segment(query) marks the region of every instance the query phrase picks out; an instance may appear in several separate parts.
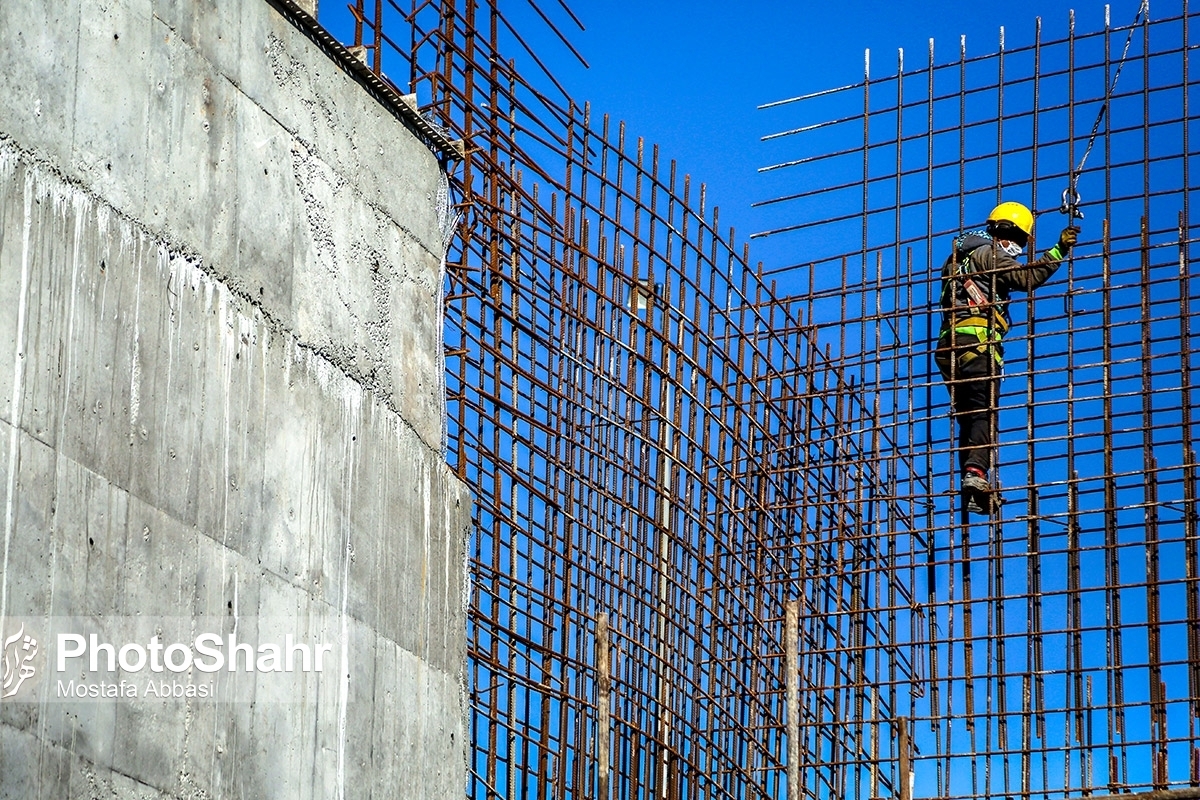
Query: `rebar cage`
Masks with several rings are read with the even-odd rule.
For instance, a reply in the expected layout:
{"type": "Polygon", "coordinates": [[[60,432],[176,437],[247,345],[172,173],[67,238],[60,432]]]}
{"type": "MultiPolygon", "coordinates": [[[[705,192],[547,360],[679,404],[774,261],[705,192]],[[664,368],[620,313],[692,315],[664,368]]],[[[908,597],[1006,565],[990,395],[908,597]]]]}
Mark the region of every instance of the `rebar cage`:
{"type": "Polygon", "coordinates": [[[451,180],[458,222],[446,270],[447,459],[477,493],[468,651],[472,702],[469,796],[515,798],[1050,797],[1200,786],[1197,716],[1200,694],[1191,315],[1200,302],[1191,274],[1189,6],[1120,26],[1044,40],[1039,20],[1029,43],[968,57],[964,40],[951,59],[911,69],[779,103],[763,110],[781,132],[763,144],[772,228],[763,234],[764,269],[708,206],[705,189],[612,120],[576,102],[555,76],[556,66],[578,57],[567,34],[580,22],[565,4],[360,1],[322,11],[322,20],[465,147],[451,180]],[[978,224],[1000,197],[1034,205],[1043,250],[1066,219],[1056,211],[1104,106],[1091,159],[1078,178],[1085,235],[1050,284],[1017,305],[1001,404],[1000,482],[1006,503],[990,523],[960,514],[947,395],[931,359],[940,264],[956,231],[978,224]]]}

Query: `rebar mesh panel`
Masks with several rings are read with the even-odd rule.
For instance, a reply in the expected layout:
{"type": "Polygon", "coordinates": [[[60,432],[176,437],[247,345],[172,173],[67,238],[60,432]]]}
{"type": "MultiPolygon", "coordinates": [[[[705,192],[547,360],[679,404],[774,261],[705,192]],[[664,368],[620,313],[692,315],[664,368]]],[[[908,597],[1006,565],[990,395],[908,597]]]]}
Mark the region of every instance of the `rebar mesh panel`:
{"type": "MultiPolygon", "coordinates": [[[[767,140],[780,158],[764,170],[777,194],[762,204],[780,223],[765,235],[770,253],[793,253],[769,270],[788,299],[834,348],[829,367],[857,383],[874,416],[856,436],[909,527],[878,526],[870,546],[886,555],[879,570],[889,585],[912,587],[912,603],[876,595],[872,612],[889,627],[867,635],[867,648],[900,676],[895,709],[911,726],[914,797],[1060,796],[1196,786],[1200,779],[1197,739],[1200,686],[1193,369],[1197,345],[1191,322],[1200,300],[1191,268],[1195,226],[1190,214],[1197,87],[1188,64],[1194,18],[1185,2],[1126,25],[1044,38],[1039,20],[1027,45],[1005,44],[983,56],[968,55],[965,39],[950,57],[915,68],[901,59],[894,73],[839,89],[768,106],[777,134],[767,140]],[[1001,198],[1026,202],[1038,212],[1033,249],[1046,250],[1068,219],[1058,209],[1118,71],[1122,69],[1078,184],[1085,216],[1081,243],[1048,284],[1011,307],[1017,327],[1006,339],[997,480],[1005,502],[994,520],[963,516],[957,494],[957,460],[946,390],[931,357],[939,326],[940,268],[956,232],[978,226],[1001,198]]],[[[851,752],[815,770],[824,775],[875,769],[900,786],[899,761],[881,764],[873,753],[851,752]]],[[[801,682],[801,706],[808,712],[827,703],[828,688],[801,682]]],[[[882,709],[863,707],[863,725],[890,720],[882,709]]],[[[875,793],[842,779],[842,791],[865,799],[875,793]]]]}
{"type": "Polygon", "coordinates": [[[464,215],[446,260],[448,460],[477,493],[468,651],[472,708],[469,795],[480,798],[775,798],[785,793],[782,615],[787,599],[803,598],[807,673],[828,688],[802,716],[806,782],[833,793],[858,780],[874,794],[896,792],[889,774],[850,763],[864,752],[883,763],[895,760],[893,715],[916,663],[900,607],[912,605],[906,577],[890,569],[897,540],[878,535],[879,526],[914,527],[871,461],[884,445],[858,433],[874,415],[791,302],[782,302],[706,201],[705,190],[619,125],[576,104],[551,73],[555,62],[575,57],[565,34],[576,23],[568,8],[478,3],[359,4],[351,7],[355,44],[379,73],[405,74],[429,116],[465,143],[466,160],[452,173],[457,209],[464,215]],[[816,766],[830,759],[843,765],[835,776],[816,766]],[[549,54],[529,44],[557,41],[549,54]]]}

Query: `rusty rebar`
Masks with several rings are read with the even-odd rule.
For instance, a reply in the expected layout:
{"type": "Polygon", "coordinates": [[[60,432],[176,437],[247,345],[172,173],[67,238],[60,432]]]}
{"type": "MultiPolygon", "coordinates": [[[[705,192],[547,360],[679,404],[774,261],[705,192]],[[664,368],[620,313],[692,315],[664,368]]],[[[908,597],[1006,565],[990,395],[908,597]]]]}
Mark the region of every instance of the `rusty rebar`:
{"type": "Polygon", "coordinates": [[[758,205],[767,218],[764,267],[723,227],[702,186],[612,120],[570,96],[554,65],[584,60],[569,35],[581,23],[564,3],[353,2],[354,41],[379,77],[404,74],[426,120],[465,144],[451,184],[462,217],[446,257],[447,461],[476,491],[469,646],[471,797],[772,798],[801,787],[805,797],[1066,797],[1102,790],[1123,796],[1200,782],[1200,550],[1197,528],[1192,315],[1200,306],[1192,271],[1190,10],[1128,25],[1045,38],[1040,19],[1027,46],[1008,27],[996,52],[969,57],[965,38],[948,63],[898,64],[894,76],[864,67],[863,81],[767,105],[794,156],[765,167],[795,187],[758,205]],[[956,232],[979,223],[997,198],[1028,198],[1042,243],[1053,243],[1062,188],[1083,193],[1084,239],[1057,277],[1013,310],[1025,319],[1009,337],[997,473],[1006,501],[995,520],[961,519],[945,390],[928,354],[938,329],[938,269],[956,232]],[[1074,158],[1103,106],[1103,162],[1073,176],[1074,158]],[[785,640],[789,607],[800,608],[796,652],[785,640]],[[1135,44],[1125,60],[1111,55],[1129,36],[1135,44]]]}

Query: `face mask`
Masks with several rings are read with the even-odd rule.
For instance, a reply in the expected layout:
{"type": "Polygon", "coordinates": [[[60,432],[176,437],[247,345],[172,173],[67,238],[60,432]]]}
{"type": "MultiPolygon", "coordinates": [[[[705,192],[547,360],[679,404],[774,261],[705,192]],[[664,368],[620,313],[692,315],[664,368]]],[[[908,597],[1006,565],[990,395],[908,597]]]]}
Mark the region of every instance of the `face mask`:
{"type": "Polygon", "coordinates": [[[999,243],[1002,250],[1012,257],[1015,258],[1021,254],[1024,248],[1014,242],[1008,241],[1003,241],[999,243]]]}

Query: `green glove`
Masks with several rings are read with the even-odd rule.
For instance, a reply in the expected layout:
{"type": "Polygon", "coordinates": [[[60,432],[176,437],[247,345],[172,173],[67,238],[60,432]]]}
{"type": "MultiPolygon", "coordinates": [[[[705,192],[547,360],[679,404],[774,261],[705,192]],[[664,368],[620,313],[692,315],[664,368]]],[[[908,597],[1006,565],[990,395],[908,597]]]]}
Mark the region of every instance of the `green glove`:
{"type": "Polygon", "coordinates": [[[1077,242],[1077,238],[1080,231],[1079,227],[1071,226],[1062,230],[1056,246],[1060,254],[1065,258],[1077,242]]]}

